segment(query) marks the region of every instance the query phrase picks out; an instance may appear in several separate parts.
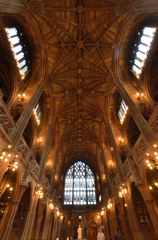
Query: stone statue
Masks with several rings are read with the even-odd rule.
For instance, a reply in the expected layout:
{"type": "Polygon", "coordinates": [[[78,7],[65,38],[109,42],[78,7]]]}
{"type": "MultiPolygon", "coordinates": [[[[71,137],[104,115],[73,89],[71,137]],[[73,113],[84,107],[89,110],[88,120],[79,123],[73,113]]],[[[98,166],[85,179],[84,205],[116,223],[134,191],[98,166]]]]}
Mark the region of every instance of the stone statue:
{"type": "Polygon", "coordinates": [[[79,227],[77,231],[78,233],[78,239],[82,239],[82,229],[80,224],[79,227]]]}

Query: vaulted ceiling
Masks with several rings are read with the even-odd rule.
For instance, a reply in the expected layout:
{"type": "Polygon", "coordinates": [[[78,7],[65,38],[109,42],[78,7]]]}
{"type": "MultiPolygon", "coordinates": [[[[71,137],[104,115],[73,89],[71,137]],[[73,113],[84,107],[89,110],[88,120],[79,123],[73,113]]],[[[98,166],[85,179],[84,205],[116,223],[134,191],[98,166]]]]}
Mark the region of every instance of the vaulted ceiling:
{"type": "Polygon", "coordinates": [[[53,96],[55,101],[54,118],[57,118],[60,126],[60,143],[63,150],[63,158],[71,161],[79,159],[82,160],[94,160],[96,156],[96,150],[99,145],[99,134],[101,123],[105,121],[105,97],[106,97],[111,85],[107,79],[108,75],[112,71],[113,49],[120,22],[122,17],[119,11],[118,0],[78,0],[48,0],[43,2],[40,17],[36,16],[38,24],[42,33],[46,48],[47,63],[48,83],[53,90],[54,94],[53,96]]]}

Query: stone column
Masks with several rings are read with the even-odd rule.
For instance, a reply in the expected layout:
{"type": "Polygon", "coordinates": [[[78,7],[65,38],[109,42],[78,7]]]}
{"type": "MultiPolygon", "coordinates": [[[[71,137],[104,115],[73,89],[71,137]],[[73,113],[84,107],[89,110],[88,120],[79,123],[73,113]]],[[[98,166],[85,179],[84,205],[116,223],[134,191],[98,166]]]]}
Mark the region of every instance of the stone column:
{"type": "Polygon", "coordinates": [[[127,225],[127,220],[126,222],[125,214],[121,213],[120,216],[121,214],[121,219],[123,230],[125,237],[126,240],[129,240],[128,230],[127,225]]]}
{"type": "Polygon", "coordinates": [[[50,240],[51,238],[52,225],[53,223],[54,212],[51,212],[49,221],[48,225],[49,223],[48,230],[48,238],[46,239],[50,240]]]}
{"type": "Polygon", "coordinates": [[[39,182],[42,178],[44,173],[45,168],[45,164],[48,156],[50,145],[53,132],[53,130],[52,126],[49,126],[47,137],[46,141],[42,154],[40,162],[39,166],[40,164],[39,182]]]}
{"type": "Polygon", "coordinates": [[[57,148],[56,148],[54,160],[54,164],[52,174],[52,176],[50,181],[51,189],[52,187],[51,192],[52,190],[51,195],[54,193],[55,176],[56,170],[58,159],[58,153],[57,148]]]}
{"type": "Polygon", "coordinates": [[[31,116],[33,112],[33,110],[37,103],[41,95],[43,90],[43,86],[39,84],[35,92],[30,101],[24,110],[17,123],[17,128],[14,129],[14,130],[11,134],[10,138],[12,143],[12,151],[15,150],[18,143],[24,131],[31,116]]]}
{"type": "Polygon", "coordinates": [[[12,226],[17,210],[22,196],[24,192],[28,186],[28,183],[26,182],[22,182],[19,186],[16,193],[15,192],[15,196],[9,207],[8,212],[6,215],[6,217],[3,223],[3,224],[0,235],[0,239],[3,240],[8,240],[12,226]]]}
{"type": "Polygon", "coordinates": [[[131,224],[131,228],[133,235],[133,239],[142,240],[144,240],[144,237],[141,229],[138,220],[136,213],[136,210],[134,206],[133,207],[132,198],[131,192],[130,195],[126,195],[125,197],[125,201],[127,205],[127,211],[129,219],[129,223],[131,224]]]}
{"type": "Polygon", "coordinates": [[[108,126],[107,129],[108,134],[113,150],[113,152],[116,163],[119,175],[121,179],[122,180],[123,180],[124,174],[123,175],[122,163],[118,149],[116,144],[115,141],[113,134],[113,133],[110,126],[108,126]]]}
{"type": "Polygon", "coordinates": [[[51,240],[55,240],[56,238],[57,224],[58,217],[56,213],[55,212],[54,217],[53,228],[51,238],[51,240]]]}
{"type": "Polygon", "coordinates": [[[51,211],[50,208],[48,208],[46,214],[45,218],[44,223],[42,234],[42,240],[47,240],[49,226],[49,222],[50,216],[51,211]]]}
{"type": "Polygon", "coordinates": [[[61,232],[62,220],[63,219],[59,218],[59,223],[58,234],[57,236],[60,240],[61,232]]]}
{"type": "Polygon", "coordinates": [[[110,235],[108,226],[108,222],[106,214],[106,211],[103,217],[103,220],[105,232],[105,236],[106,240],[110,240],[110,235]]]}
{"type": "Polygon", "coordinates": [[[24,0],[0,0],[0,12],[13,13],[18,13],[18,14],[23,12],[26,8],[26,6],[24,2],[24,0]]]}
{"type": "Polygon", "coordinates": [[[44,207],[45,207],[45,203],[39,202],[39,204],[37,218],[35,230],[34,240],[38,240],[39,236],[40,226],[41,228],[41,223],[43,215],[44,207]]]}
{"type": "Polygon", "coordinates": [[[145,202],[151,218],[155,231],[157,235],[157,239],[158,237],[158,211],[156,205],[155,205],[153,200],[148,199],[144,199],[145,202]]]}
{"type": "Polygon", "coordinates": [[[36,193],[33,197],[32,202],[29,213],[28,213],[24,228],[22,235],[20,239],[23,240],[27,240],[31,238],[32,230],[34,222],[34,218],[35,218],[36,211],[38,200],[38,196],[36,193]]]}

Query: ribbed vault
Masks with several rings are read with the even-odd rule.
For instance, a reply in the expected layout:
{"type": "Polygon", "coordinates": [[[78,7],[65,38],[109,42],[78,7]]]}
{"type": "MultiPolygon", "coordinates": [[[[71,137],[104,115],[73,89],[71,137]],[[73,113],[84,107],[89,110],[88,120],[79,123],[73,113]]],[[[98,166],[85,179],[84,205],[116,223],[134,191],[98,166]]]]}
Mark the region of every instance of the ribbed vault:
{"type": "Polygon", "coordinates": [[[106,1],[100,0],[96,1],[82,0],[58,0],[54,1],[45,1],[42,5],[42,11],[41,16],[37,18],[46,47],[47,65],[47,69],[49,76],[48,83],[54,91],[55,109],[54,116],[54,122],[58,121],[60,128],[60,146],[63,151],[63,158],[66,162],[78,159],[93,161],[96,157],[96,151],[100,144],[99,136],[100,129],[102,122],[105,122],[104,114],[105,110],[105,97],[108,91],[110,84],[107,77],[112,70],[112,63],[113,45],[115,41],[117,30],[121,19],[118,10],[117,1],[106,1]]]}

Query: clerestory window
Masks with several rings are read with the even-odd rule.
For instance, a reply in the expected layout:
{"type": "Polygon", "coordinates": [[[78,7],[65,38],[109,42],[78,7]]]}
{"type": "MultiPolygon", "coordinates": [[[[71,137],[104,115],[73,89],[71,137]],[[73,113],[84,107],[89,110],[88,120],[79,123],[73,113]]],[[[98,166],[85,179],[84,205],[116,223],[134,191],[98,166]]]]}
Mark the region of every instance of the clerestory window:
{"type": "Polygon", "coordinates": [[[156,28],[154,27],[144,27],[142,31],[140,32],[138,32],[139,41],[138,45],[136,42],[135,44],[136,50],[134,49],[133,48],[134,60],[131,60],[132,64],[133,62],[131,69],[133,73],[134,73],[137,78],[139,78],[146,60],[147,57],[156,31],[156,28]]]}
{"type": "Polygon", "coordinates": [[[90,168],[84,163],[80,161],[78,161],[71,166],[67,172],[65,179],[64,198],[64,204],[67,205],[73,205],[71,204],[78,205],[84,205],[89,204],[87,205],[96,204],[96,196],[95,181],[94,176],[90,168]]]}
{"type": "Polygon", "coordinates": [[[23,42],[22,44],[21,39],[22,33],[19,33],[17,29],[15,28],[6,28],[5,31],[7,35],[9,43],[10,43],[11,49],[18,68],[19,68],[19,72],[21,76],[22,81],[23,80],[28,72],[28,66],[26,60],[27,57],[25,55],[28,53],[23,51],[25,50],[23,50],[25,46],[23,46],[23,42]]]}

